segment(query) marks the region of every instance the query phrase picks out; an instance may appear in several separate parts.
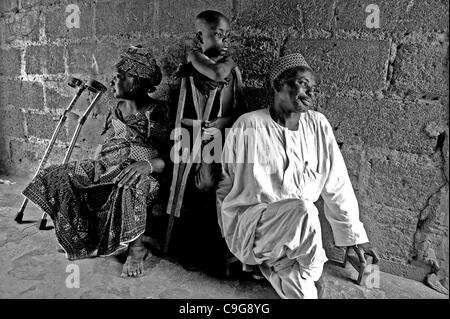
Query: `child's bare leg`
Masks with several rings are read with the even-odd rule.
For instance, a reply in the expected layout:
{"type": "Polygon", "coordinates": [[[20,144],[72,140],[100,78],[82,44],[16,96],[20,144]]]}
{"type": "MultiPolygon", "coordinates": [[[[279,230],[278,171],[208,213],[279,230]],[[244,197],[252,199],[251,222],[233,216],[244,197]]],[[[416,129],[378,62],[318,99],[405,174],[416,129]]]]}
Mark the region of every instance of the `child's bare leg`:
{"type": "Polygon", "coordinates": [[[129,244],[128,250],[128,254],[127,259],[123,267],[121,277],[137,277],[143,274],[144,270],[144,260],[150,253],[144,246],[142,239],[144,235],[141,235],[134,241],[129,244]]]}

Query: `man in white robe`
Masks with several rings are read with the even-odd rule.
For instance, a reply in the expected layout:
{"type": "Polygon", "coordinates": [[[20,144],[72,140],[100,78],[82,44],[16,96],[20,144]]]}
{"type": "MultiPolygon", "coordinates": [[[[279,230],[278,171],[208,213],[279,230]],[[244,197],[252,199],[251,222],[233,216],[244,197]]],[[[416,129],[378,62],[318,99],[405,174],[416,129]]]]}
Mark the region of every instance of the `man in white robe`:
{"type": "Polygon", "coordinates": [[[282,298],[318,298],[315,283],[321,278],[324,264],[327,260],[323,247],[318,212],[314,204],[321,195],[324,201],[324,213],[332,228],[336,247],[352,246],[361,262],[365,262],[364,253],[371,254],[377,262],[378,256],[369,243],[364,226],[360,221],[358,205],[344,161],[328,121],[321,113],[309,110],[313,104],[316,84],[315,76],[301,54],[291,54],[279,59],[273,66],[270,75],[271,83],[274,89],[274,103],[270,107],[245,114],[238,119],[227,136],[222,154],[223,178],[217,190],[219,223],[230,251],[245,265],[259,265],[262,273],[282,298]]]}

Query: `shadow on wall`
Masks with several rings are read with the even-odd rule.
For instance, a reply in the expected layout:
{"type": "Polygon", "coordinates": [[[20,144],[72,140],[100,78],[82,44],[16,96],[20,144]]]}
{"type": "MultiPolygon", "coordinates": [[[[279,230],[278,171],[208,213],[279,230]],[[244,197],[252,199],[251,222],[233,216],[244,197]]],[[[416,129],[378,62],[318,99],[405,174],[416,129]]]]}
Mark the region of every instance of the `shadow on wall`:
{"type": "Polygon", "coordinates": [[[264,88],[244,87],[243,91],[244,97],[248,110],[248,111],[252,111],[263,108],[267,108],[272,102],[273,97],[270,89],[264,88]]]}

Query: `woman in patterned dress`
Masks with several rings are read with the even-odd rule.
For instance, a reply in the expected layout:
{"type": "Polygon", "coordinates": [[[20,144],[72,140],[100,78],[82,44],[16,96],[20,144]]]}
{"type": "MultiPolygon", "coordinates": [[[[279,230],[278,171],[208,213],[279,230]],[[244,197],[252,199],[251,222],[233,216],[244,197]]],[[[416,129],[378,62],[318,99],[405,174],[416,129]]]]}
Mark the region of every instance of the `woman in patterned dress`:
{"type": "Polygon", "coordinates": [[[71,162],[63,165],[53,165],[40,172],[22,193],[44,210],[53,220],[58,241],[69,260],[73,260],[91,257],[116,255],[127,250],[127,259],[123,267],[122,276],[136,277],[142,274],[144,260],[149,254],[141,241],[146,225],[146,215],[157,197],[159,189],[158,174],[162,173],[167,163],[169,138],[170,131],[167,104],[150,98],[147,92],[152,92],[161,81],[162,77],[160,69],[149,51],[139,46],[131,47],[122,53],[120,61],[116,64],[114,77],[111,83],[114,95],[119,101],[116,107],[109,112],[103,132],[105,142],[99,146],[94,159],[71,162]]]}

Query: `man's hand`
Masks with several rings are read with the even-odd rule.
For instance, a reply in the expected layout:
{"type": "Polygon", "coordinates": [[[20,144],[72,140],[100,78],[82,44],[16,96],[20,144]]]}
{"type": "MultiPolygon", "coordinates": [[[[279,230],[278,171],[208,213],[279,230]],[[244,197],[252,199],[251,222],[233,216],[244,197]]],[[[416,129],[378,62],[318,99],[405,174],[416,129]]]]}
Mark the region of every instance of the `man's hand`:
{"type": "Polygon", "coordinates": [[[359,244],[350,247],[354,250],[362,264],[366,264],[367,263],[366,259],[364,255],[366,254],[373,257],[373,264],[377,264],[379,260],[379,257],[377,252],[375,248],[368,242],[367,243],[359,244]]]}
{"type": "Polygon", "coordinates": [[[118,187],[122,187],[127,188],[131,186],[135,182],[142,177],[150,175],[151,168],[148,162],[144,161],[138,161],[126,167],[113,181],[114,183],[118,183],[118,187]]]}

